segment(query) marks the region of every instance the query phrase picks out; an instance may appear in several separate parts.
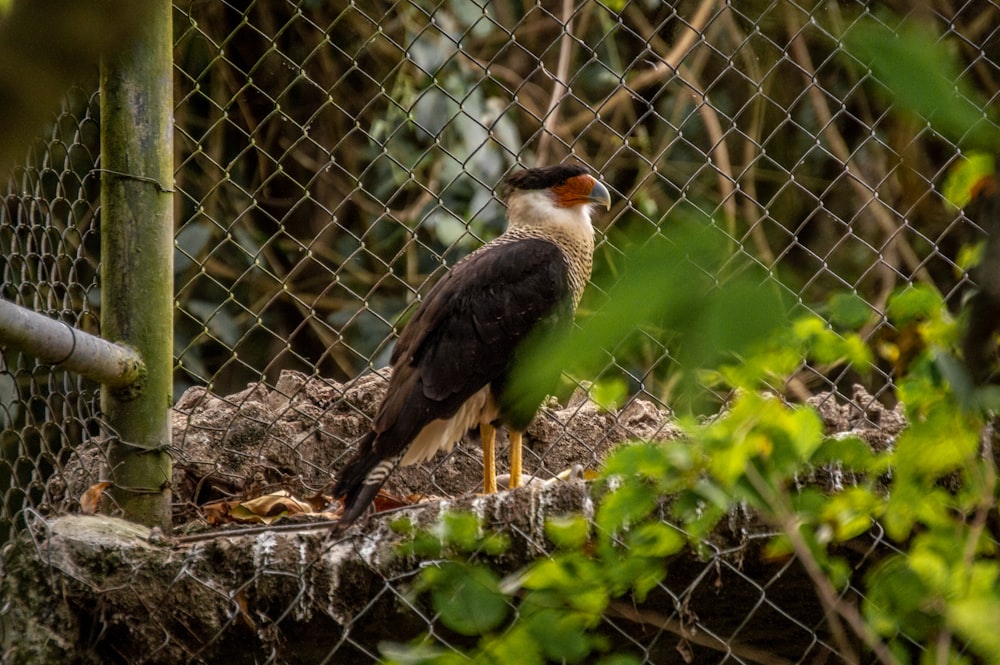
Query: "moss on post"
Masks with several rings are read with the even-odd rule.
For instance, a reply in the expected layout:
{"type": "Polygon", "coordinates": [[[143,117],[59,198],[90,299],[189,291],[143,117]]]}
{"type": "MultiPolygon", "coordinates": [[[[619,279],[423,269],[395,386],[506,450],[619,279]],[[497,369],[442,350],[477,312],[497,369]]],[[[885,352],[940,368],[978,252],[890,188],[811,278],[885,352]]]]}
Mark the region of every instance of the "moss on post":
{"type": "Polygon", "coordinates": [[[141,391],[122,393],[106,386],[102,392],[102,408],[117,437],[110,444],[108,455],[112,485],[111,498],[128,519],[147,525],[170,526],[171,460],[166,448],[170,440],[169,409],[172,399],[173,231],[172,204],[172,36],[170,0],[156,0],[132,45],[102,63],[101,79],[102,241],[102,334],[105,339],[123,342],[139,351],[148,371],[141,391]]]}

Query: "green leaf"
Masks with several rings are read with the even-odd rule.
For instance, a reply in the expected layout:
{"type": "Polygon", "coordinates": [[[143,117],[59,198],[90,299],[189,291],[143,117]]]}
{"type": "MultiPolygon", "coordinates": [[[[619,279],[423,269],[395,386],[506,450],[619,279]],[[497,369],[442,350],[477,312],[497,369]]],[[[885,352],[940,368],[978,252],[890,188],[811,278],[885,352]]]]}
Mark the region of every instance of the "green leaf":
{"type": "Polygon", "coordinates": [[[727,515],[732,497],[716,484],[706,478],[697,482],[694,489],[683,491],[675,496],[670,506],[671,516],[683,524],[691,539],[707,536],[721,519],[727,515]]]}
{"type": "Polygon", "coordinates": [[[784,559],[794,554],[794,547],[789,537],[786,534],[782,533],[769,540],[765,546],[764,554],[767,558],[777,560],[784,559]]]}
{"type": "Polygon", "coordinates": [[[657,506],[658,494],[654,489],[644,482],[637,481],[633,479],[626,479],[621,486],[604,498],[598,508],[596,516],[596,520],[604,534],[612,534],[647,517],[657,506]]]}
{"type": "MultiPolygon", "coordinates": [[[[871,354],[866,343],[854,334],[844,335],[832,330],[824,319],[814,316],[806,316],[796,320],[792,326],[793,336],[806,346],[808,355],[820,362],[827,363],[851,362],[863,367],[870,363],[871,354]]],[[[801,355],[796,355],[797,360],[801,362],[801,355]]]]}
{"type": "Polygon", "coordinates": [[[953,404],[937,404],[922,413],[924,420],[919,428],[907,428],[898,436],[895,457],[897,471],[905,478],[917,476],[935,479],[962,467],[977,454],[979,442],[979,432],[964,421],[953,404]]]}
{"type": "Polygon", "coordinates": [[[478,549],[490,556],[495,556],[505,553],[510,547],[510,538],[508,534],[501,532],[492,532],[483,537],[478,545],[478,549]]]}
{"type": "Polygon", "coordinates": [[[385,658],[385,665],[454,665],[467,664],[469,659],[453,650],[424,642],[412,644],[405,644],[387,641],[379,642],[379,650],[385,658]]]}
{"type": "Polygon", "coordinates": [[[443,516],[439,525],[441,539],[443,543],[464,552],[473,551],[477,546],[480,539],[480,526],[478,517],[472,513],[458,512],[448,512],[443,516]]]}
{"type": "Polygon", "coordinates": [[[830,463],[836,463],[849,470],[864,471],[873,469],[879,462],[869,443],[854,434],[846,436],[836,436],[825,438],[809,460],[811,464],[820,465],[830,463]]]}
{"type": "Polygon", "coordinates": [[[539,646],[523,621],[513,623],[511,627],[494,636],[481,640],[481,652],[466,653],[458,654],[463,660],[464,665],[469,665],[470,660],[474,663],[484,663],[492,665],[500,665],[504,663],[515,663],[527,665],[544,665],[544,660],[539,646]]]}
{"type": "Polygon", "coordinates": [[[1000,603],[1000,598],[995,595],[969,598],[953,602],[948,608],[947,617],[948,622],[955,632],[970,643],[974,651],[988,663],[996,664],[1000,663],[1000,603]]]}
{"type": "Polygon", "coordinates": [[[882,500],[869,490],[858,487],[853,487],[831,496],[825,505],[822,514],[824,521],[834,524],[836,540],[842,542],[861,535],[870,528],[874,520],[881,512],[882,500]]]}
{"type": "Polygon", "coordinates": [[[592,385],[589,394],[590,398],[604,410],[611,411],[618,409],[628,396],[628,385],[621,377],[614,377],[609,379],[603,379],[598,381],[592,385]]]}
{"type": "Polygon", "coordinates": [[[634,476],[641,476],[653,479],[661,478],[670,475],[673,467],[670,453],[664,444],[642,442],[626,445],[614,450],[605,463],[602,474],[606,478],[617,476],[629,477],[634,476]]]}
{"type": "Polygon", "coordinates": [[[797,406],[792,408],[786,417],[781,419],[777,424],[786,432],[790,439],[794,453],[790,458],[786,469],[791,472],[802,462],[808,460],[823,442],[823,422],[817,411],[810,406],[797,406]]]}
{"type": "Polygon", "coordinates": [[[942,188],[945,199],[956,208],[960,209],[965,207],[971,200],[976,188],[982,183],[984,178],[991,177],[996,175],[995,157],[991,154],[971,150],[960,163],[949,171],[942,188]]]}
{"type": "Polygon", "coordinates": [[[653,557],[632,556],[626,551],[622,558],[613,562],[609,567],[608,574],[610,596],[618,597],[631,591],[635,600],[640,603],[644,601],[648,592],[662,582],[666,574],[666,562],[664,558],[653,557]]]}
{"type": "MultiPolygon", "coordinates": [[[[550,558],[538,560],[528,568],[522,578],[521,587],[526,589],[558,591],[563,602],[576,603],[568,599],[577,595],[585,596],[592,590],[600,590],[603,577],[600,565],[580,552],[566,552],[550,558]]],[[[592,599],[585,598],[579,601],[578,609],[592,609],[592,599]]],[[[598,607],[595,611],[603,610],[603,601],[598,601],[598,607]]]]}
{"type": "Polygon", "coordinates": [[[910,639],[922,640],[931,634],[937,623],[934,617],[924,611],[929,595],[929,591],[920,578],[907,564],[906,556],[898,555],[889,558],[872,571],[868,577],[868,592],[865,598],[863,607],[866,618],[873,629],[882,635],[891,636],[900,631],[904,632],[910,639]]]}
{"type": "Polygon", "coordinates": [[[546,535],[557,547],[564,549],[580,549],[590,538],[590,524],[584,517],[576,516],[561,518],[552,518],[546,521],[545,527],[546,535]]]}
{"type": "Polygon", "coordinates": [[[881,522],[890,538],[896,541],[905,541],[918,521],[926,525],[939,526],[951,523],[953,518],[952,507],[952,498],[949,493],[936,486],[928,486],[934,479],[920,479],[902,476],[896,473],[881,522]]]}
{"type": "Polygon", "coordinates": [[[833,325],[853,330],[861,327],[872,317],[873,311],[871,306],[861,297],[854,291],[834,294],[827,303],[828,318],[833,325]]]}
{"type": "Polygon", "coordinates": [[[591,652],[594,638],[588,630],[600,617],[591,617],[559,607],[551,606],[551,602],[541,594],[529,594],[522,604],[522,610],[528,622],[528,627],[546,657],[553,661],[572,663],[580,662],[591,652]]]}
{"type": "Polygon", "coordinates": [[[670,525],[660,522],[651,522],[640,525],[627,535],[627,548],[629,556],[652,557],[663,558],[677,553],[686,545],[686,540],[682,533],[670,525]]]}
{"type": "Polygon", "coordinates": [[[928,589],[934,592],[943,592],[947,590],[951,573],[949,562],[937,552],[928,547],[916,547],[909,553],[907,565],[921,580],[928,589]]]}
{"type": "Polygon", "coordinates": [[[395,533],[403,535],[412,535],[415,530],[415,526],[410,518],[404,515],[389,522],[389,528],[395,533]]]}
{"type": "Polygon", "coordinates": [[[616,653],[601,658],[596,665],[641,665],[642,661],[637,657],[630,654],[616,653]]]}
{"type": "Polygon", "coordinates": [[[961,271],[968,271],[980,263],[982,259],[986,243],[983,241],[961,246],[955,261],[957,268],[961,271]]]}
{"type": "Polygon", "coordinates": [[[944,307],[944,301],[939,292],[932,286],[925,284],[914,284],[894,293],[889,299],[887,311],[891,320],[898,325],[938,316],[944,307]]]}
{"type": "Polygon", "coordinates": [[[497,628],[506,618],[510,608],[507,598],[500,592],[498,576],[491,569],[481,566],[450,562],[446,562],[435,568],[427,568],[422,572],[426,583],[431,589],[432,606],[439,615],[442,623],[450,629],[464,635],[479,635],[497,628]]]}
{"type": "Polygon", "coordinates": [[[800,491],[796,493],[791,497],[793,507],[797,515],[805,522],[815,522],[820,520],[820,517],[830,498],[828,494],[817,487],[806,486],[800,491]]]}

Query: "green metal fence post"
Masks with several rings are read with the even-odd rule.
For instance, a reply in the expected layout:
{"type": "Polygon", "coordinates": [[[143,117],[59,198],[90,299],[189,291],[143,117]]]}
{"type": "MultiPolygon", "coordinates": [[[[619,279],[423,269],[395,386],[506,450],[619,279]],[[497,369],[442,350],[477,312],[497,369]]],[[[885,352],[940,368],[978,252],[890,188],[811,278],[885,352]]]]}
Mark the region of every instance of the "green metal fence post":
{"type": "Polygon", "coordinates": [[[157,0],[131,47],[102,62],[101,81],[101,225],[102,295],[101,313],[102,337],[137,348],[149,370],[140,389],[123,391],[105,386],[102,391],[102,409],[119,438],[111,442],[108,454],[113,500],[131,521],[168,528],[170,521],[171,459],[166,448],[170,439],[169,411],[172,400],[173,228],[172,205],[172,6],[170,0],[157,0]]]}

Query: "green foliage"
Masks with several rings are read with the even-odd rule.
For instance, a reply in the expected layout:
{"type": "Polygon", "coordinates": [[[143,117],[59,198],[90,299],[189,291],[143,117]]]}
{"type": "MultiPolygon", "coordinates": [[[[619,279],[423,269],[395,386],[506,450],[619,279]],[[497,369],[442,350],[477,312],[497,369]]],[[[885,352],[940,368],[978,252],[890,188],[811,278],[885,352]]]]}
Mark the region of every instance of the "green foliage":
{"type": "MultiPolygon", "coordinates": [[[[736,506],[750,506],[781,533],[766,548],[770,556],[794,556],[804,561],[818,588],[827,589],[828,611],[864,628],[858,637],[885,662],[909,662],[908,649],[918,643],[954,662],[998,662],[995,625],[1000,615],[1000,564],[996,563],[997,545],[985,527],[998,491],[994,461],[979,454],[987,414],[975,399],[961,399],[953,381],[963,370],[956,351],[957,327],[936,290],[909,286],[892,295],[888,308],[892,326],[913,328],[917,352],[898,382],[909,425],[888,451],[879,452],[855,436],[825,436],[820,416],[812,407],[790,405],[764,388],[782,377],[770,360],[781,360],[783,348],[820,357],[825,362],[866,362],[871,355],[856,335],[838,333],[813,316],[799,317],[781,333],[759,341],[742,362],[719,369],[713,379],[740,387],[725,412],[710,421],[685,420],[686,440],[667,444],[638,443],[618,449],[609,458],[594,491],[597,501],[593,520],[574,515],[548,521],[545,531],[555,551],[502,579],[479,563],[453,558],[423,571],[415,589],[427,598],[444,626],[460,634],[478,636],[478,643],[464,655],[482,661],[515,655],[518,662],[591,662],[609,646],[600,619],[617,597],[640,603],[668,576],[671,557],[700,543],[736,506]],[[877,522],[900,550],[872,566],[861,580],[833,546],[864,535],[877,522]],[[838,489],[798,488],[797,480],[822,465],[833,465],[859,479],[838,489]],[[864,592],[861,608],[837,599],[837,591],[850,582],[864,592]]],[[[485,539],[473,517],[447,517],[434,534],[415,533],[409,552],[485,551],[485,539]],[[435,547],[417,546],[425,537],[436,542],[435,547]]],[[[450,663],[456,654],[423,642],[392,662],[450,663]]],[[[601,662],[635,662],[627,653],[601,662]]],[[[973,395],[982,390],[966,383],[961,389],[973,395]]]]}
{"type": "Polygon", "coordinates": [[[873,313],[870,305],[855,292],[833,294],[827,305],[827,318],[832,325],[846,329],[855,329],[861,327],[871,318],[873,313]]]}
{"type": "Polygon", "coordinates": [[[432,605],[443,625],[463,635],[476,635],[495,629],[506,619],[510,607],[499,587],[500,581],[496,573],[485,566],[454,562],[444,562],[438,566],[425,568],[421,575],[421,584],[417,589],[426,588],[430,590],[432,605]]]}
{"type": "MultiPolygon", "coordinates": [[[[687,538],[672,526],[648,518],[648,511],[617,512],[615,506],[627,506],[636,495],[632,482],[609,491],[597,522],[607,528],[597,527],[578,515],[547,521],[546,533],[556,550],[551,557],[540,558],[504,579],[469,555],[486,552],[490,536],[481,534],[475,516],[446,514],[439,526],[430,531],[415,530],[406,523],[396,527],[412,537],[400,553],[407,555],[450,553],[449,558],[422,569],[413,593],[427,596],[442,626],[461,635],[480,636],[477,645],[467,655],[475,660],[526,663],[558,662],[577,663],[608,650],[608,641],[597,628],[611,600],[632,592],[639,601],[664,578],[667,558],[683,550],[687,538]],[[634,528],[627,526],[632,519],[643,522],[634,528]]],[[[397,644],[383,644],[383,652],[392,663],[451,664],[456,654],[422,641],[407,648],[397,644]]],[[[600,661],[614,664],[637,662],[624,654],[617,654],[600,661]]],[[[658,498],[652,487],[648,487],[644,507],[654,509],[658,498]]]]}
{"type": "Polygon", "coordinates": [[[623,404],[628,396],[628,385],[624,380],[618,377],[614,377],[604,379],[593,384],[588,392],[590,399],[603,408],[610,411],[615,410],[623,404]]]}
{"type": "Polygon", "coordinates": [[[971,150],[956,167],[950,170],[945,180],[942,190],[945,199],[957,209],[962,209],[971,202],[975,188],[981,184],[984,178],[996,176],[995,155],[971,150]]]}
{"type": "Polygon", "coordinates": [[[430,530],[418,530],[405,518],[393,522],[391,526],[396,532],[410,536],[401,554],[410,556],[429,557],[436,557],[466,555],[473,553],[480,553],[490,556],[496,556],[505,552],[509,545],[507,536],[501,533],[483,532],[476,517],[472,515],[456,513],[448,513],[430,530]]]}

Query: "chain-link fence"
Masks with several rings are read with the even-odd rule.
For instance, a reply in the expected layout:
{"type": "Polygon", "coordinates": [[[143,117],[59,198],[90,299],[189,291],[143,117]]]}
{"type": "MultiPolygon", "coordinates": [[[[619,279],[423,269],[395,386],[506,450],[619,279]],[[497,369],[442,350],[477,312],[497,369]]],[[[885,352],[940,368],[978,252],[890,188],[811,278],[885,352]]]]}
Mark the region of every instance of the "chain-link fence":
{"type": "MultiPolygon", "coordinates": [[[[890,293],[908,282],[932,283],[956,309],[969,280],[957,257],[982,231],[940,196],[941,180],[962,151],[922,120],[892,108],[870,71],[845,51],[841,37],[860,16],[872,17],[864,3],[739,2],[487,3],[468,0],[365,2],[175,2],[175,309],[174,513],[178,524],[205,518],[205,504],[285,489],[300,497],[322,492],[371,417],[395,335],[420,293],[458,259],[503,229],[497,185],[515,167],[575,160],[589,166],[612,191],[613,209],[599,218],[595,275],[614,274],[626,247],[661,233],[677,216],[700,215],[726,234],[741,261],[748,258],[776,277],[798,306],[828,317],[833,293],[850,293],[868,342],[892,333],[884,314],[890,293]]],[[[381,624],[397,622],[401,641],[433,626],[435,617],[405,593],[414,571],[361,554],[367,573],[352,580],[352,602],[315,599],[313,585],[333,555],[304,542],[298,569],[269,568],[265,545],[247,555],[262,566],[220,589],[209,572],[214,544],[181,556],[161,593],[165,609],[194,593],[217,618],[218,632],[199,634],[199,609],[175,618],[145,606],[159,638],[94,653],[124,661],[209,660],[248,637],[264,646],[246,662],[366,662],[378,659],[381,624]],[[287,652],[305,613],[327,616],[331,635],[287,652]],[[295,606],[260,605],[248,613],[246,597],[278,599],[264,588],[294,585],[295,606]]],[[[99,333],[99,126],[97,97],[88,89],[74,89],[54,122],[6,184],[0,215],[1,296],[90,332],[99,333]]],[[[815,607],[807,607],[791,563],[748,570],[755,536],[686,564],[681,587],[661,586],[653,608],[615,607],[606,620],[619,644],[638,650],[648,662],[826,662],[844,656],[815,607]],[[712,588],[724,578],[737,612],[712,618],[712,588]]],[[[0,357],[2,527],[8,534],[44,515],[76,510],[102,478],[102,441],[110,434],[99,412],[99,387],[6,349],[0,357]]],[[[546,479],[576,464],[596,469],[608,448],[627,438],[666,438],[679,365],[662,339],[644,336],[610,353],[600,374],[568,378],[529,434],[526,470],[546,479]],[[629,400],[609,415],[585,399],[592,383],[626,384],[629,400]]],[[[932,26],[961,63],[960,82],[995,100],[1000,74],[997,4],[942,1],[877,17],[891,28],[905,16],[932,26]]],[[[805,363],[784,390],[792,400],[840,401],[863,417],[894,402],[892,361],[826,373],[805,363]]],[[[393,476],[390,495],[454,497],[476,490],[481,460],[475,446],[459,446],[450,456],[393,476]]],[[[88,630],[95,645],[134,627],[129,619],[95,615],[88,630]]],[[[580,307],[584,317],[601,296],[591,290],[580,307]]]]}

